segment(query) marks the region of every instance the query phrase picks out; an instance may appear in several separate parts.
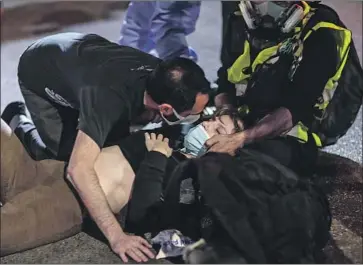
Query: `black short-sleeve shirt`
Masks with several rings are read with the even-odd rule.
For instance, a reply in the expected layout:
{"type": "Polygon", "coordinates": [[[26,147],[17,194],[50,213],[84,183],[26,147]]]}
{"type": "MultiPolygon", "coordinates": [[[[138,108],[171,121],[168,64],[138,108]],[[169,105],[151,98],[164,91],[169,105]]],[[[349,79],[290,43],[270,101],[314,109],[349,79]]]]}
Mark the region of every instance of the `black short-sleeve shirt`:
{"type": "Polygon", "coordinates": [[[27,87],[38,95],[61,106],[75,109],[79,111],[79,128],[94,140],[101,149],[108,141],[112,141],[128,132],[130,120],[143,111],[143,98],[146,87],[147,78],[161,60],[155,57],[135,49],[117,44],[109,41],[100,36],[93,34],[69,33],[61,33],[43,38],[36,42],[27,49],[22,56],[19,63],[18,74],[20,80],[27,84],[27,87]]]}

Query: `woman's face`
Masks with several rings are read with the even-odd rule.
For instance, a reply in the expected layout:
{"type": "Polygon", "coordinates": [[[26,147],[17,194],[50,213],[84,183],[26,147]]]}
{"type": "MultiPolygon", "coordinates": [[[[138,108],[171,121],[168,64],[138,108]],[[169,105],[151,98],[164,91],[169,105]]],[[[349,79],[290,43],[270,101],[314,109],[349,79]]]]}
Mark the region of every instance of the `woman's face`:
{"type": "MultiPolygon", "coordinates": [[[[207,121],[202,122],[202,125],[208,134],[210,138],[216,135],[223,134],[227,135],[232,134],[236,132],[234,123],[232,119],[229,115],[221,115],[223,116],[216,117],[207,121]]],[[[238,121],[238,125],[242,128],[242,123],[238,121]]]]}

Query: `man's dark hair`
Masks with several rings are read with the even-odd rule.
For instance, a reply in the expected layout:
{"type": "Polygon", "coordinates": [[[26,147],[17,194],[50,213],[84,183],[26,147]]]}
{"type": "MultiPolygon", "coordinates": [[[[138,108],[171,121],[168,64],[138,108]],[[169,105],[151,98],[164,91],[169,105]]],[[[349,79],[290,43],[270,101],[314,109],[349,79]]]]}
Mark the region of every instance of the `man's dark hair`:
{"type": "Polygon", "coordinates": [[[170,104],[178,112],[180,112],[191,109],[195,103],[195,98],[198,93],[208,94],[210,91],[210,82],[206,79],[204,71],[194,61],[184,58],[175,58],[170,60],[166,60],[160,63],[152,73],[148,80],[147,88],[147,92],[155,102],[159,104],[166,103],[170,104]]]}

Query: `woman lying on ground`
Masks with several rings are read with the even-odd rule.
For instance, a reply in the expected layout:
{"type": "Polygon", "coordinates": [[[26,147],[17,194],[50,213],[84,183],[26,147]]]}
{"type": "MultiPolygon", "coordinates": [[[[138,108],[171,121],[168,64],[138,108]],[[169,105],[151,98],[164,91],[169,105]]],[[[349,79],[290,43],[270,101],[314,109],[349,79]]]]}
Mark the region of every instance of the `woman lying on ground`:
{"type": "Polygon", "coordinates": [[[329,207],[326,197],[317,187],[304,179],[297,176],[294,172],[283,166],[276,160],[260,152],[243,148],[233,157],[227,154],[207,153],[198,158],[181,160],[172,170],[169,169],[172,151],[168,144],[169,140],[161,135],[152,135],[145,133],[145,144],[149,151],[141,164],[135,178],[132,196],[128,203],[129,207],[126,223],[126,230],[141,235],[148,232],[153,236],[162,231],[157,240],[165,254],[173,256],[178,253],[178,245],[183,242],[175,243],[168,229],[177,230],[194,241],[199,240],[196,246],[191,246],[192,252],[184,259],[189,263],[227,263],[244,264],[257,263],[261,264],[270,263],[314,263],[321,262],[321,251],[328,241],[331,222],[329,207]],[[185,188],[188,188],[194,196],[185,196],[185,188]]]}
{"type": "MultiPolygon", "coordinates": [[[[87,214],[78,196],[69,181],[65,181],[66,163],[52,160],[35,161],[31,159],[17,137],[13,133],[7,123],[1,120],[1,201],[3,205],[1,209],[1,256],[10,254],[63,239],[81,231],[83,219],[87,214]]],[[[111,209],[116,215],[125,206],[130,196],[136,172],[148,151],[145,145],[144,132],[140,131],[121,141],[118,146],[104,148],[97,160],[95,167],[100,185],[105,194],[111,209]]],[[[221,110],[212,121],[203,123],[209,137],[220,133],[229,134],[241,129],[242,125],[235,113],[226,113],[226,110],[221,110]]],[[[171,170],[181,161],[196,154],[196,145],[202,146],[203,142],[198,142],[201,135],[206,141],[201,125],[192,130],[189,136],[191,140],[190,145],[186,140],[187,145],[184,151],[187,155],[183,155],[179,152],[174,152],[168,161],[168,168],[171,170]]],[[[136,261],[148,260],[146,256],[153,257],[152,253],[148,250],[148,243],[140,237],[132,237],[133,241],[120,247],[121,256],[126,260],[126,253],[136,261]]],[[[176,126],[157,129],[154,133],[162,133],[167,136],[175,143],[174,139],[178,139],[180,127],[176,126]]]]}

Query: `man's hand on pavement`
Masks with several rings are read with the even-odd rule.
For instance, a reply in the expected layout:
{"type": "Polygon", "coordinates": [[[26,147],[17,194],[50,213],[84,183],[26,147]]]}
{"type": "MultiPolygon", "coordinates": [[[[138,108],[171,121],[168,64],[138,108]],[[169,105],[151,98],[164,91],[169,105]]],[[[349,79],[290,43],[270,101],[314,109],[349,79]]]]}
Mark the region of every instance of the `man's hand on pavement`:
{"type": "Polygon", "coordinates": [[[225,135],[216,135],[209,139],[205,144],[208,149],[208,152],[212,152],[227,153],[231,155],[235,155],[237,149],[243,146],[244,142],[244,137],[243,133],[235,133],[237,134],[225,135]]]}
{"type": "Polygon", "coordinates": [[[127,256],[131,257],[134,261],[139,262],[146,262],[149,258],[152,259],[156,256],[151,252],[151,245],[143,238],[138,236],[134,236],[123,234],[123,235],[113,240],[111,247],[114,252],[120,256],[123,262],[128,262],[128,258],[127,256]]]}

